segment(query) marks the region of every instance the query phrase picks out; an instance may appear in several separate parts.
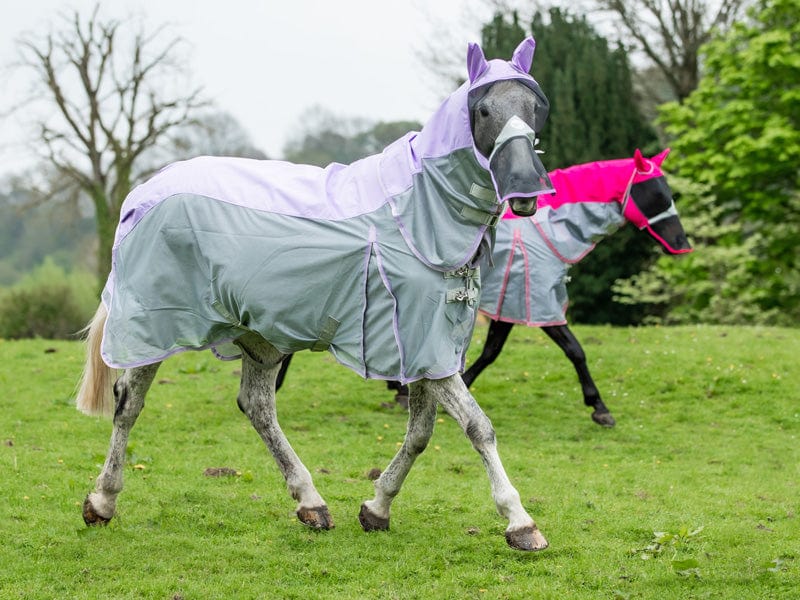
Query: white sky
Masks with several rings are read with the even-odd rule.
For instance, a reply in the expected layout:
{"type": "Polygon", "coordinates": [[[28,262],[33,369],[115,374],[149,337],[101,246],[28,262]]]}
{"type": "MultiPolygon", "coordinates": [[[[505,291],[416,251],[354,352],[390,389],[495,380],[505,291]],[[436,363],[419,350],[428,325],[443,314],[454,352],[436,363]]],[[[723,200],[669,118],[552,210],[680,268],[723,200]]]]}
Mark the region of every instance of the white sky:
{"type": "MultiPolygon", "coordinates": [[[[431,44],[449,48],[451,53],[465,55],[468,41],[478,41],[481,22],[492,12],[490,4],[474,0],[286,0],[106,0],[101,3],[101,15],[119,18],[142,15],[148,33],[169,22],[168,36],[182,36],[191,46],[189,65],[193,79],[221,110],[231,113],[249,133],[255,145],[272,157],[279,157],[290,131],[296,126],[303,111],[317,104],[342,117],[364,117],[374,120],[426,119],[448,88],[438,84],[421,62],[420,53],[431,44]]],[[[0,66],[5,67],[18,58],[15,42],[23,32],[46,32],[52,25],[63,26],[58,13],[75,9],[87,15],[95,6],[95,0],[19,0],[5,3],[0,24],[0,66]]],[[[24,112],[0,121],[0,174],[19,167],[26,156],[19,143],[24,141],[24,112]]],[[[5,92],[13,94],[14,86],[3,85],[5,92]]]]}

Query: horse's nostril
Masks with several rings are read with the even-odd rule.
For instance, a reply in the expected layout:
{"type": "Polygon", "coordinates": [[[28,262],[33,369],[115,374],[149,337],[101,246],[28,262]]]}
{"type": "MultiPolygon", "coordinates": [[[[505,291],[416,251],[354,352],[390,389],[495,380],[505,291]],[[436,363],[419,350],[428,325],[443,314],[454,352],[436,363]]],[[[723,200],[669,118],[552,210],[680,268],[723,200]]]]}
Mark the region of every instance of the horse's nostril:
{"type": "Polygon", "coordinates": [[[533,215],[535,213],[537,205],[535,199],[531,198],[512,198],[509,202],[512,212],[516,215],[525,217],[533,215]]]}

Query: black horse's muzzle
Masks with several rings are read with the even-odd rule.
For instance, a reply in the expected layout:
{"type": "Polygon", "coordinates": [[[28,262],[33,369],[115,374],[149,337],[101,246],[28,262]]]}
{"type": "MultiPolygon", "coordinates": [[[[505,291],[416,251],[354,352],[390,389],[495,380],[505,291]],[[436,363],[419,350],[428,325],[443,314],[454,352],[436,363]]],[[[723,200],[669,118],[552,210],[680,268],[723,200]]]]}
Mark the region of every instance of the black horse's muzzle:
{"type": "Polygon", "coordinates": [[[514,115],[506,124],[495,142],[494,148],[489,158],[489,167],[499,199],[503,202],[507,201],[513,213],[519,216],[532,216],[537,208],[536,196],[555,192],[546,170],[535,149],[536,139],[535,132],[520,118],[514,115]]]}

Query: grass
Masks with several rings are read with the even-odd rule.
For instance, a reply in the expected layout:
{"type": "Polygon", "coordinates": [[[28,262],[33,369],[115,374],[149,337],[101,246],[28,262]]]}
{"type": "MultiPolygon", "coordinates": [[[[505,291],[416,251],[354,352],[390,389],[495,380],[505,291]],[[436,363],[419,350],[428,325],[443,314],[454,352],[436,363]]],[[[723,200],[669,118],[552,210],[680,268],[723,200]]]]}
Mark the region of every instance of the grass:
{"type": "MultiPolygon", "coordinates": [[[[367,471],[386,466],[404,435],[406,417],[379,382],[365,382],[324,354],[298,354],[278,402],[282,425],[327,501],[338,526],[331,532],[312,532],[298,523],[284,483],[257,435],[235,405],[238,363],[217,362],[209,353],[187,353],[163,364],[132,439],[117,516],[107,528],[85,528],[79,509],[103,462],[111,423],[83,416],[72,407],[71,395],[82,365],[82,345],[72,342],[0,341],[2,408],[0,431],[0,598],[484,598],[797,598],[800,587],[800,404],[797,329],[714,327],[646,328],[575,327],[605,400],[619,422],[611,431],[592,424],[573,371],[559,349],[535,329],[515,328],[502,358],[478,379],[472,391],[494,423],[505,468],[552,547],[529,555],[507,549],[481,462],[453,421],[444,415],[393,506],[391,531],[365,535],[355,519],[361,502],[373,493],[367,471]],[[206,467],[234,467],[238,477],[204,477],[206,467]]],[[[479,327],[471,352],[474,357],[486,332],[479,327]]]]}

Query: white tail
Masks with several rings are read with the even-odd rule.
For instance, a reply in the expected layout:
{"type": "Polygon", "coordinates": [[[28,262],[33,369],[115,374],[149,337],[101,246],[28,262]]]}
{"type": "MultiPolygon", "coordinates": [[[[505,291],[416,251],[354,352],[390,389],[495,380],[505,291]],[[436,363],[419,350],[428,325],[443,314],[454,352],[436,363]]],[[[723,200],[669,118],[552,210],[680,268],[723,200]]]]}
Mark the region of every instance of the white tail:
{"type": "Polygon", "coordinates": [[[86,345],[87,355],[76,402],[78,410],[89,415],[112,416],[114,402],[112,386],[113,369],[107,366],[101,356],[101,345],[107,314],[105,306],[101,302],[95,314],[86,328],[86,345]]]}

